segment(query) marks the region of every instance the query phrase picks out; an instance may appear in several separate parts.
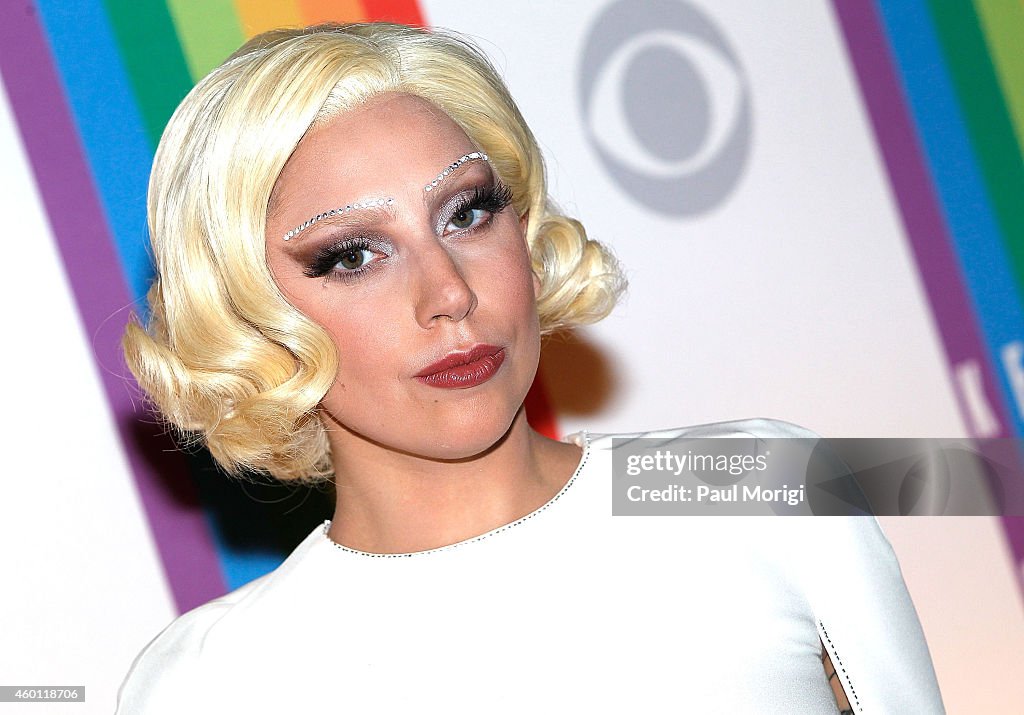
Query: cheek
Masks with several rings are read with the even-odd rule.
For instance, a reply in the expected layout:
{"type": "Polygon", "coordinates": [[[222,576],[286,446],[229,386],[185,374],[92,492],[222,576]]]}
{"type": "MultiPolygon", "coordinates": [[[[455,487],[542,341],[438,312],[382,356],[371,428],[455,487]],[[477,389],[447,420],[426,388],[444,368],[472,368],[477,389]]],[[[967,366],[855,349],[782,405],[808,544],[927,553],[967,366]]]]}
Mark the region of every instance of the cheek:
{"type": "Polygon", "coordinates": [[[397,301],[387,300],[332,284],[320,285],[295,303],[298,309],[327,332],[336,348],[339,362],[337,383],[367,382],[381,379],[396,372],[393,364],[383,359],[382,355],[394,355],[394,345],[402,341],[395,328],[399,321],[394,313],[397,301]]]}
{"type": "Polygon", "coordinates": [[[401,360],[403,340],[389,327],[393,323],[388,317],[363,306],[346,306],[343,312],[319,316],[317,321],[329,334],[336,347],[338,358],[338,367],[333,385],[322,399],[322,404],[335,419],[358,432],[370,433],[395,418],[393,405],[399,400],[403,364],[401,360]]]}
{"type": "Polygon", "coordinates": [[[533,272],[528,253],[523,249],[518,267],[518,275],[522,275],[522,280],[515,284],[514,294],[524,310],[530,313],[536,321],[537,317],[537,300],[540,294],[541,286],[539,277],[533,272]]]}
{"type": "Polygon", "coordinates": [[[384,301],[381,305],[363,306],[345,306],[345,310],[325,316],[319,322],[328,331],[337,347],[341,370],[350,372],[355,366],[364,371],[371,368],[376,372],[382,372],[389,363],[381,358],[384,354],[395,355],[395,346],[402,344],[402,336],[396,332],[397,316],[388,313],[388,309],[393,307],[384,301]]]}
{"type": "Polygon", "coordinates": [[[520,341],[531,342],[535,333],[539,332],[533,276],[527,264],[517,260],[508,262],[493,261],[477,275],[475,292],[479,302],[475,317],[478,324],[485,325],[502,326],[510,338],[517,337],[520,341]]]}
{"type": "Polygon", "coordinates": [[[539,292],[540,284],[538,277],[533,272],[529,254],[522,232],[516,231],[506,239],[503,250],[496,256],[492,254],[486,266],[491,274],[487,279],[496,290],[503,293],[517,305],[528,302],[535,311],[536,298],[539,292]]]}
{"type": "Polygon", "coordinates": [[[490,269],[492,273],[488,277],[488,296],[481,296],[481,305],[489,304],[489,314],[493,315],[518,338],[520,354],[529,361],[528,355],[539,351],[540,339],[540,328],[537,307],[537,281],[525,249],[517,246],[515,251],[510,251],[503,261],[495,261],[490,269]]]}

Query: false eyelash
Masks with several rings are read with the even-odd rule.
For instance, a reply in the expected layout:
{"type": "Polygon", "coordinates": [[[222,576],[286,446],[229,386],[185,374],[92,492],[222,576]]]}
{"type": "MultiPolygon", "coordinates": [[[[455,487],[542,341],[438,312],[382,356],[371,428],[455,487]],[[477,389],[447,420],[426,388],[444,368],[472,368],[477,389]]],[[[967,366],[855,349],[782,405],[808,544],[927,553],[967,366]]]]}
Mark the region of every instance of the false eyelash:
{"type": "Polygon", "coordinates": [[[512,192],[507,186],[499,180],[495,179],[493,183],[486,185],[480,185],[453,196],[444,205],[439,214],[435,228],[436,233],[440,236],[445,234],[445,228],[450,220],[455,216],[470,210],[477,209],[485,211],[489,214],[488,218],[480,225],[454,232],[453,235],[465,236],[489,225],[494,216],[510,204],[512,200],[512,192]]]}
{"type": "MultiPolygon", "coordinates": [[[[384,253],[384,243],[374,239],[357,237],[342,240],[322,248],[312,257],[303,272],[308,278],[336,277],[343,279],[353,279],[371,269],[372,264],[355,270],[333,271],[343,255],[352,251],[367,250],[384,253]]],[[[477,186],[468,194],[462,196],[447,214],[451,216],[472,209],[481,209],[494,216],[512,203],[513,197],[511,189],[499,179],[487,186],[477,186]]]]}
{"type": "Polygon", "coordinates": [[[493,215],[497,214],[512,203],[513,197],[511,189],[504,183],[496,179],[490,186],[477,186],[471,194],[467,196],[455,206],[451,214],[453,216],[461,212],[471,209],[481,209],[487,211],[493,215]]]}
{"type": "MultiPolygon", "coordinates": [[[[313,257],[303,272],[307,277],[314,278],[324,277],[331,273],[344,255],[353,251],[367,250],[380,252],[381,248],[379,242],[361,238],[351,238],[321,248],[313,257]]],[[[358,269],[341,272],[340,275],[347,277],[356,276],[368,269],[368,267],[363,267],[358,269]]]]}

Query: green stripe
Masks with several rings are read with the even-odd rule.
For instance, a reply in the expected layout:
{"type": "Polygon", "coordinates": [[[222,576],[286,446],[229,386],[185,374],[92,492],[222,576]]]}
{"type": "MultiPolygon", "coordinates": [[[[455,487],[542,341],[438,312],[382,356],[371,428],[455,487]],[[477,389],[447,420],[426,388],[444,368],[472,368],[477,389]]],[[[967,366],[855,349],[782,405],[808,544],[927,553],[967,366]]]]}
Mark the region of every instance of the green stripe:
{"type": "Polygon", "coordinates": [[[177,105],[191,88],[192,82],[167,8],[163,0],[105,0],[105,4],[139,107],[148,136],[155,147],[167,122],[177,105]]]}
{"type": "Polygon", "coordinates": [[[178,35],[192,80],[196,82],[222,62],[244,42],[244,36],[232,0],[206,0],[201,3],[190,0],[167,0],[167,5],[178,35]]]}
{"type": "Polygon", "coordinates": [[[1024,169],[1012,125],[1005,106],[978,19],[970,3],[928,0],[971,139],[1002,234],[1004,246],[1010,257],[1020,299],[1024,301],[1024,185],[1024,169]]]}
{"type": "Polygon", "coordinates": [[[994,64],[1003,95],[1010,112],[1020,153],[1024,156],[1024,50],[1024,4],[1018,0],[975,0],[975,5],[994,64]]]}

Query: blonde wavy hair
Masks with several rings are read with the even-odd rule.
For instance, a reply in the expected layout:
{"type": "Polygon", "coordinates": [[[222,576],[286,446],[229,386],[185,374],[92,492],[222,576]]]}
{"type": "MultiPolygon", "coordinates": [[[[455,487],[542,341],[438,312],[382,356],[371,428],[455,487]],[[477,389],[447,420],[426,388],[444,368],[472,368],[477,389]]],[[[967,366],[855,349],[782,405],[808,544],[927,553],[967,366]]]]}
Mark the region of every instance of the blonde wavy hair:
{"type": "Polygon", "coordinates": [[[599,320],[611,311],[624,283],[614,259],[600,244],[587,238],[581,223],[560,214],[548,198],[543,161],[536,141],[499,76],[479,49],[456,36],[380,22],[270,31],[254,38],[197,84],[173,114],[157,149],[149,185],[148,218],[157,276],[149,292],[150,318],[145,328],[133,320],[122,339],[128,366],[166,420],[190,439],[204,444],[227,473],[267,472],[282,480],[313,480],[331,475],[329,446],[317,405],[332,385],[340,357],[327,333],[287,302],[273,279],[265,256],[265,226],[269,203],[279,173],[307,131],[383,92],[403,92],[423,98],[445,111],[487,155],[500,178],[511,188],[516,214],[528,217],[526,233],[534,271],[542,283],[537,305],[542,333],[599,320]]]}

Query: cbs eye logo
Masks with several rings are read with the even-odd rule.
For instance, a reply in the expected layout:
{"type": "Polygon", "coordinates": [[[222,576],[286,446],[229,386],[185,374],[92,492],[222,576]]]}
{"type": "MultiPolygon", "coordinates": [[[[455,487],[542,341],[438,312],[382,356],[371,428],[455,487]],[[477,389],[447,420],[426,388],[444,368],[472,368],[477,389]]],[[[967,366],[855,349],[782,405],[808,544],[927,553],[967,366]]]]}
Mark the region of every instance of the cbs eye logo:
{"type": "Polygon", "coordinates": [[[727,197],[743,172],[751,141],[751,113],[749,93],[741,65],[720,31],[705,15],[683,0],[618,0],[604,9],[591,29],[582,56],[579,97],[584,129],[594,150],[616,183],[631,197],[648,208],[673,216],[698,215],[715,207],[727,197]]]}

